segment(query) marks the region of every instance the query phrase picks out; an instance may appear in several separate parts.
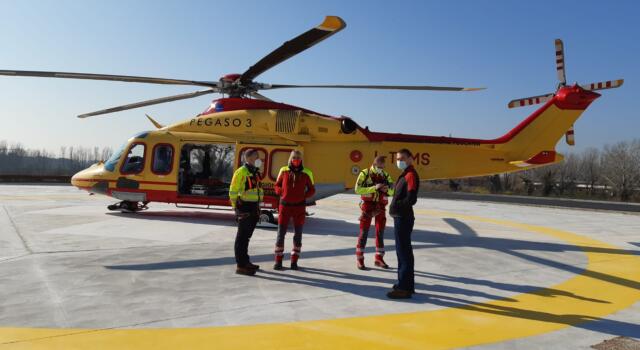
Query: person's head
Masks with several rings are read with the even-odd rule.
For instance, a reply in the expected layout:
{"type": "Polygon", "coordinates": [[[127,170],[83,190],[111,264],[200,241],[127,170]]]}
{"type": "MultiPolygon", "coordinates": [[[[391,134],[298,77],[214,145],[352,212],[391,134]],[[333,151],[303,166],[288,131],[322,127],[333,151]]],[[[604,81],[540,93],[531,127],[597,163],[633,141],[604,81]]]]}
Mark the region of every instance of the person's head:
{"type": "Polygon", "coordinates": [[[257,162],[259,159],[259,154],[257,150],[257,149],[250,148],[245,151],[243,156],[244,158],[245,163],[259,168],[261,165],[261,161],[257,162]]]}
{"type": "Polygon", "coordinates": [[[373,162],[372,165],[377,172],[379,172],[385,168],[386,162],[386,157],[384,156],[379,156],[375,157],[373,162]]]}
{"type": "Polygon", "coordinates": [[[397,167],[401,170],[405,169],[413,164],[413,157],[411,151],[405,148],[403,148],[396,153],[396,163],[397,167]]]}
{"type": "Polygon", "coordinates": [[[290,154],[288,164],[291,166],[296,167],[300,167],[302,164],[303,157],[301,152],[297,150],[293,150],[290,154]]]}

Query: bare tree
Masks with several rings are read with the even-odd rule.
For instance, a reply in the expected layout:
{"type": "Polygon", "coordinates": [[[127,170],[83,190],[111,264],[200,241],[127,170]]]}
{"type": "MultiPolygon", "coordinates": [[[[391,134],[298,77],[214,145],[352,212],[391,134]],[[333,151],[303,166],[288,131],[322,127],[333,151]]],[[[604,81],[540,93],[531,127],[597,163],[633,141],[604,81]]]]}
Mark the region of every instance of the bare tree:
{"type": "Polygon", "coordinates": [[[576,187],[579,171],[578,167],[579,163],[578,158],[579,157],[572,153],[566,156],[563,162],[555,165],[556,170],[557,188],[558,194],[563,195],[567,193],[571,194],[575,194],[576,187]]]}
{"type": "Polygon", "coordinates": [[[579,160],[579,165],[580,179],[586,183],[587,187],[587,192],[589,196],[593,196],[596,192],[595,186],[601,180],[601,163],[600,165],[601,152],[595,148],[589,148],[581,153],[579,160]]]}
{"type": "Polygon", "coordinates": [[[602,156],[602,178],[606,181],[613,187],[615,195],[622,201],[628,201],[631,197],[635,188],[640,184],[640,154],[640,141],[637,140],[632,142],[620,142],[612,146],[606,145],[602,156]]]}
{"type": "Polygon", "coordinates": [[[557,165],[553,165],[555,166],[540,167],[532,169],[533,177],[534,181],[540,182],[542,187],[541,191],[543,196],[548,196],[553,193],[556,187],[556,177],[557,165]]]}
{"type": "Polygon", "coordinates": [[[105,147],[103,148],[102,148],[100,160],[104,160],[105,161],[109,159],[113,153],[113,149],[109,147],[105,147]]]}

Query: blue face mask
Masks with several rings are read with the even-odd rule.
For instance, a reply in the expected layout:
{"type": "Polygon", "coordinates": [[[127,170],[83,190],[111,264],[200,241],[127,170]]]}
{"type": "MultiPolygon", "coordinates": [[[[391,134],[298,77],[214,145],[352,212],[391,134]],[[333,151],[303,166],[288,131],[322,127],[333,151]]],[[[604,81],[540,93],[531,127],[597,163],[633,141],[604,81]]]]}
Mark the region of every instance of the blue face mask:
{"type": "Polygon", "coordinates": [[[407,165],[405,161],[398,160],[396,163],[397,167],[401,170],[405,170],[407,167],[407,165]]]}

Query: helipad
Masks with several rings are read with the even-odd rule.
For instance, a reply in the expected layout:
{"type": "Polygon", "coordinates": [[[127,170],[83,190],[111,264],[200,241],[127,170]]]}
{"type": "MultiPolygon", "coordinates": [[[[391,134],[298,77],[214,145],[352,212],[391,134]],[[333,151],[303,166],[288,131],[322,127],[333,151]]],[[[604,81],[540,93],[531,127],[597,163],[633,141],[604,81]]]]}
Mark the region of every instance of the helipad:
{"type": "MultiPolygon", "coordinates": [[[[395,280],[395,270],[356,270],[354,255],[358,216],[356,196],[340,195],[320,201],[306,227],[300,271],[275,272],[271,268],[275,231],[269,228],[257,229],[251,243],[252,259],[263,267],[256,277],[235,276],[232,248],[235,230],[231,212],[179,208],[155,203],[147,212],[135,214],[109,213],[105,208],[110,199],[92,196],[68,186],[0,186],[0,348],[14,349],[147,349],[249,349],[348,348],[439,349],[464,347],[514,349],[582,349],[617,336],[640,338],[640,215],[443,200],[421,199],[418,204],[414,243],[418,295],[408,302],[386,300],[385,292],[395,280]]],[[[387,227],[387,261],[395,267],[392,227],[387,227]]]]}

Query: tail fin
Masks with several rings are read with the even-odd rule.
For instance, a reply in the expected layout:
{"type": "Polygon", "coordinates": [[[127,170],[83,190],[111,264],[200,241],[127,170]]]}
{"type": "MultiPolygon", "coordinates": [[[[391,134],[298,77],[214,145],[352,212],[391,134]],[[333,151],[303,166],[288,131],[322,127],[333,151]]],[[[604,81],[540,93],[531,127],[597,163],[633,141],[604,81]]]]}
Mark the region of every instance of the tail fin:
{"type": "Polygon", "coordinates": [[[544,105],[506,134],[498,139],[494,140],[496,144],[496,149],[501,149],[507,152],[512,159],[528,159],[542,151],[553,151],[558,142],[592,102],[600,96],[598,93],[586,90],[578,85],[567,87],[561,87],[555,95],[544,105]]]}
{"type": "Polygon", "coordinates": [[[561,39],[555,39],[556,64],[557,76],[559,84],[556,92],[547,94],[513,100],[508,104],[508,108],[513,108],[542,103],[546,104],[504,136],[496,140],[500,145],[495,146],[507,151],[509,157],[514,157],[511,163],[518,166],[524,166],[534,164],[546,164],[560,160],[556,159],[555,146],[561,137],[565,135],[569,145],[574,145],[573,132],[573,124],[593,101],[601,95],[592,91],[621,87],[623,79],[581,85],[567,86],[566,82],[564,45],[561,39]]]}

